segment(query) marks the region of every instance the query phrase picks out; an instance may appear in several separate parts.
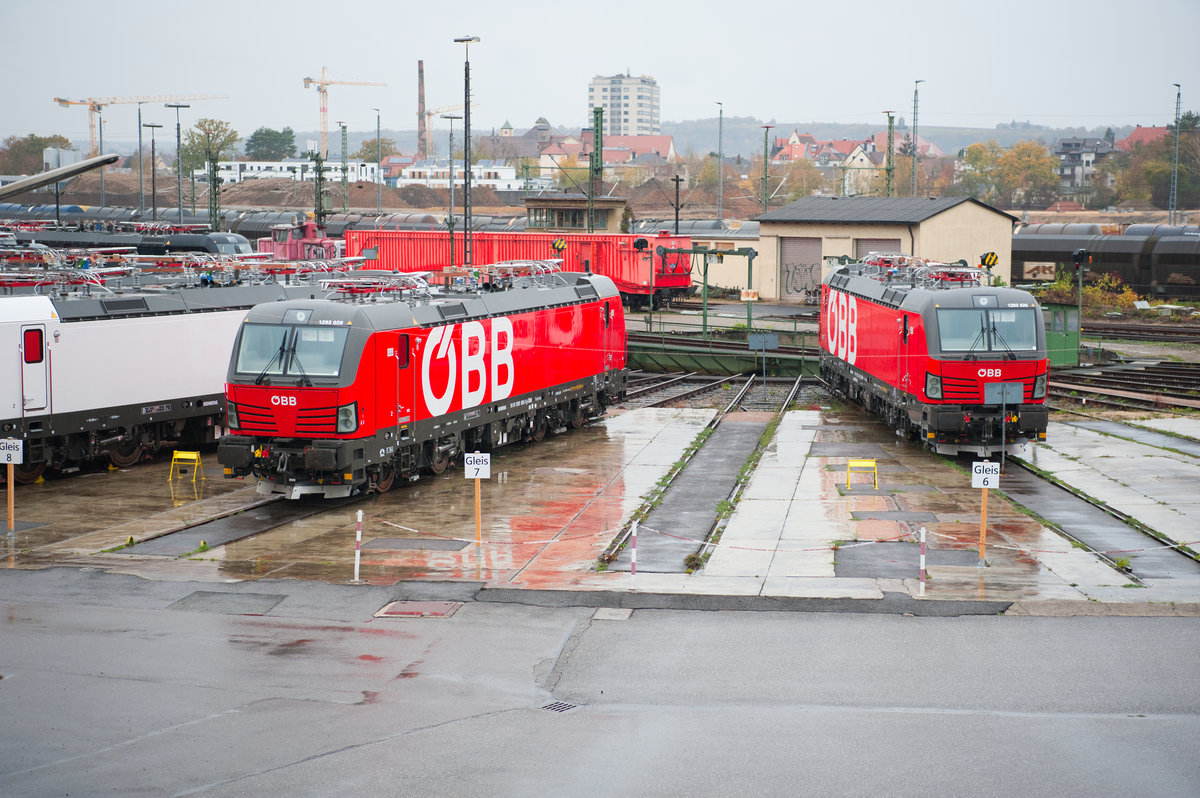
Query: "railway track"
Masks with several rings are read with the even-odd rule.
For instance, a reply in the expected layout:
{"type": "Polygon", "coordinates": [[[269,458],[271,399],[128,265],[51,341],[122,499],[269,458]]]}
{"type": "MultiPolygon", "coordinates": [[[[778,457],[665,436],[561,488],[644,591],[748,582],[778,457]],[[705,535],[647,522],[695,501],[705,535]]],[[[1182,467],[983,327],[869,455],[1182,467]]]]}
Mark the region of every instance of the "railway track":
{"type": "Polygon", "coordinates": [[[1091,321],[1083,323],[1083,332],[1085,336],[1127,340],[1168,342],[1177,343],[1200,343],[1200,324],[1179,323],[1165,324],[1141,324],[1117,322],[1091,321]]]}
{"type": "Polygon", "coordinates": [[[1074,401],[1082,405],[1096,404],[1124,409],[1140,409],[1167,412],[1200,412],[1200,363],[1144,363],[1136,362],[1098,368],[1066,370],[1052,375],[1049,384],[1050,396],[1062,402],[1074,401]]]}

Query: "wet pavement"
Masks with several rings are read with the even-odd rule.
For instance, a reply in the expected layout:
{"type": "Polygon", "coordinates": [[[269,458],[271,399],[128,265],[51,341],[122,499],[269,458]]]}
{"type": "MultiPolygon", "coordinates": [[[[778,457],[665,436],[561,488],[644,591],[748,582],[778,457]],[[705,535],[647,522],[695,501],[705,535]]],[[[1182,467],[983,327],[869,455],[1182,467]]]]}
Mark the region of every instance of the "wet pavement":
{"type": "MultiPolygon", "coordinates": [[[[811,409],[788,412],[722,521],[724,528],[703,569],[686,574],[682,557],[702,547],[703,530],[717,521],[713,507],[730,496],[729,475],[741,466],[714,468],[707,492],[702,460],[681,507],[699,510],[692,522],[670,508],[671,491],[655,500],[656,489],[711,419],[713,411],[644,409],[613,413],[601,423],[495,453],[491,479],[481,481],[481,524],[477,546],[473,484],[459,470],[335,505],[300,502],[281,508],[259,505],[250,483],[222,479],[214,457],[205,457],[204,480],[169,479],[166,458],[122,471],[99,470],[17,489],[17,531],[5,540],[9,568],[84,567],[157,579],[220,582],[292,579],[347,585],[355,575],[356,511],[364,512],[358,581],[375,586],[461,583],[499,600],[536,600],[537,592],[643,606],[651,597],[706,598],[705,607],[745,606],[754,599],[789,600],[817,608],[846,606],[913,607],[941,602],[1026,613],[1089,614],[1099,603],[1129,614],[1200,614],[1200,582],[1149,536],[1103,555],[1073,545],[1040,519],[1003,496],[1008,474],[988,499],[985,563],[979,559],[982,497],[961,463],[931,456],[855,409],[811,409]],[[607,567],[598,558],[635,515],[643,518],[638,544],[649,552],[651,540],[669,540],[676,552],[631,574],[632,545],[607,567]],[[861,472],[846,477],[850,458],[876,460],[880,485],[861,472]],[[222,519],[223,537],[213,527],[160,537],[195,519],[222,519]],[[922,527],[927,533],[927,580],[920,581],[917,538],[922,527]],[[1112,563],[1127,556],[1133,561],[1132,576],[1112,563]],[[257,522],[275,527],[252,535],[257,522]],[[274,523],[273,512],[295,513],[274,523]]],[[[1194,491],[1200,463],[1195,456],[1120,438],[1085,424],[1053,423],[1048,440],[1030,453],[1029,462],[1183,544],[1200,539],[1200,496],[1194,491]]],[[[1200,438],[1200,421],[1172,422],[1176,432],[1200,438]]]]}

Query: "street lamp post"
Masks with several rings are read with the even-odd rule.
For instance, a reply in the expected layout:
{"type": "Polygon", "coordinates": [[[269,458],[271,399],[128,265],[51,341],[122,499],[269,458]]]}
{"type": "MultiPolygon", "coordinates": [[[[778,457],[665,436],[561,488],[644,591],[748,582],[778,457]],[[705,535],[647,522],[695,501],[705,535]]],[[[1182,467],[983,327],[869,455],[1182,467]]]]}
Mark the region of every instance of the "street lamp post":
{"type": "Polygon", "coordinates": [[[770,150],[769,145],[769,130],[775,126],[767,124],[762,126],[764,129],[764,153],[763,176],[763,198],[762,202],[763,212],[766,213],[768,209],[769,198],[768,189],[768,167],[770,150]]]}
{"type": "Polygon", "coordinates": [[[471,142],[470,109],[471,105],[470,86],[469,45],[472,42],[479,42],[480,38],[476,36],[456,37],[454,43],[464,43],[464,185],[464,265],[470,267],[473,263],[472,253],[471,204],[470,196],[471,178],[471,142]]]}
{"type": "Polygon", "coordinates": [[[150,123],[146,123],[142,126],[151,129],[152,146],[151,169],[152,185],[151,189],[152,199],[152,221],[157,221],[156,171],[155,166],[156,160],[155,137],[154,130],[162,127],[162,124],[150,123]]]}
{"type": "Polygon", "coordinates": [[[382,167],[381,144],[380,109],[375,108],[377,116],[377,170],[376,174],[377,190],[377,214],[382,217],[382,167]]]}
{"type": "Polygon", "coordinates": [[[723,222],[723,103],[719,101],[715,103],[719,106],[719,126],[718,149],[718,161],[717,165],[718,173],[718,188],[717,209],[718,223],[723,222]]]}
{"type": "Polygon", "coordinates": [[[449,213],[447,218],[450,240],[450,267],[453,268],[454,264],[454,174],[453,143],[454,139],[453,132],[453,121],[463,117],[458,115],[445,114],[440,117],[450,121],[450,128],[448,148],[448,174],[449,196],[449,213]]]}
{"type": "Polygon", "coordinates": [[[177,182],[177,207],[179,224],[182,224],[183,220],[182,189],[182,161],[181,138],[180,110],[191,106],[187,104],[182,104],[174,103],[172,104],[165,104],[165,108],[175,108],[177,117],[177,143],[176,160],[177,182]]]}
{"type": "Polygon", "coordinates": [[[912,172],[911,172],[912,194],[913,198],[917,196],[917,191],[919,160],[918,127],[918,98],[919,84],[926,81],[922,80],[916,80],[914,86],[913,122],[912,129],[912,172]]]}
{"type": "Polygon", "coordinates": [[[1179,158],[1181,83],[1173,84],[1177,89],[1177,94],[1175,114],[1175,138],[1173,164],[1169,200],[1169,214],[1168,223],[1172,225],[1176,224],[1177,183],[1179,158]]]}

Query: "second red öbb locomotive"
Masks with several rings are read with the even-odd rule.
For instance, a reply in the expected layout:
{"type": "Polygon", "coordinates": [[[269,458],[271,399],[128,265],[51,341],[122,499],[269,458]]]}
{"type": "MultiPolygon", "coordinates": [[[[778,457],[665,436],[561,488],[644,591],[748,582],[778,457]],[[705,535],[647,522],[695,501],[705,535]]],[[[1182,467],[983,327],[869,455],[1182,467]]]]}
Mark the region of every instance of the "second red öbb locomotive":
{"type": "Polygon", "coordinates": [[[235,342],[226,385],[229,434],[219,443],[218,458],[228,476],[256,475],[260,493],[281,493],[292,499],[308,494],[336,497],[367,490],[386,491],[397,477],[414,479],[422,469],[441,474],[455,456],[520,441],[538,440],[550,429],[579,426],[625,396],[625,323],[618,292],[610,279],[597,275],[545,272],[493,282],[493,290],[436,294],[420,280],[395,274],[367,284],[353,278],[327,286],[337,298],[274,302],[256,307],[247,315],[235,342]]]}
{"type": "Polygon", "coordinates": [[[828,275],[822,286],[822,310],[820,319],[821,375],[831,387],[884,419],[900,433],[919,438],[937,453],[987,456],[1031,440],[1045,440],[1048,413],[1044,404],[1047,390],[1048,364],[1041,310],[1033,296],[1023,290],[985,285],[984,271],[966,266],[920,261],[901,255],[874,255],[861,262],[845,265],[828,275]]]}

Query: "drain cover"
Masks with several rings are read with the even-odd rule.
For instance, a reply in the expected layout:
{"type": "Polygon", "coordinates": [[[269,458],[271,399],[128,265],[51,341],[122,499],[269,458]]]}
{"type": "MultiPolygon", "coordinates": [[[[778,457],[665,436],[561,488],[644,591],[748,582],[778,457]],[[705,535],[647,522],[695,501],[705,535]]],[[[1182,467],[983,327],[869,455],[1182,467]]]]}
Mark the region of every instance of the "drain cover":
{"type": "Polygon", "coordinates": [[[449,618],[462,604],[461,602],[435,601],[397,601],[388,604],[374,615],[378,618],[397,618],[418,617],[449,618]]]}
{"type": "Polygon", "coordinates": [[[259,615],[266,614],[286,597],[282,595],[250,593],[239,594],[210,591],[196,591],[168,605],[168,609],[228,614],[259,615]]]}
{"type": "Polygon", "coordinates": [[[466,541],[437,538],[375,538],[363,544],[363,549],[409,550],[458,551],[471,544],[466,541]]]}
{"type": "Polygon", "coordinates": [[[564,702],[553,702],[542,707],[543,710],[562,713],[575,709],[576,705],[564,702]]]}

